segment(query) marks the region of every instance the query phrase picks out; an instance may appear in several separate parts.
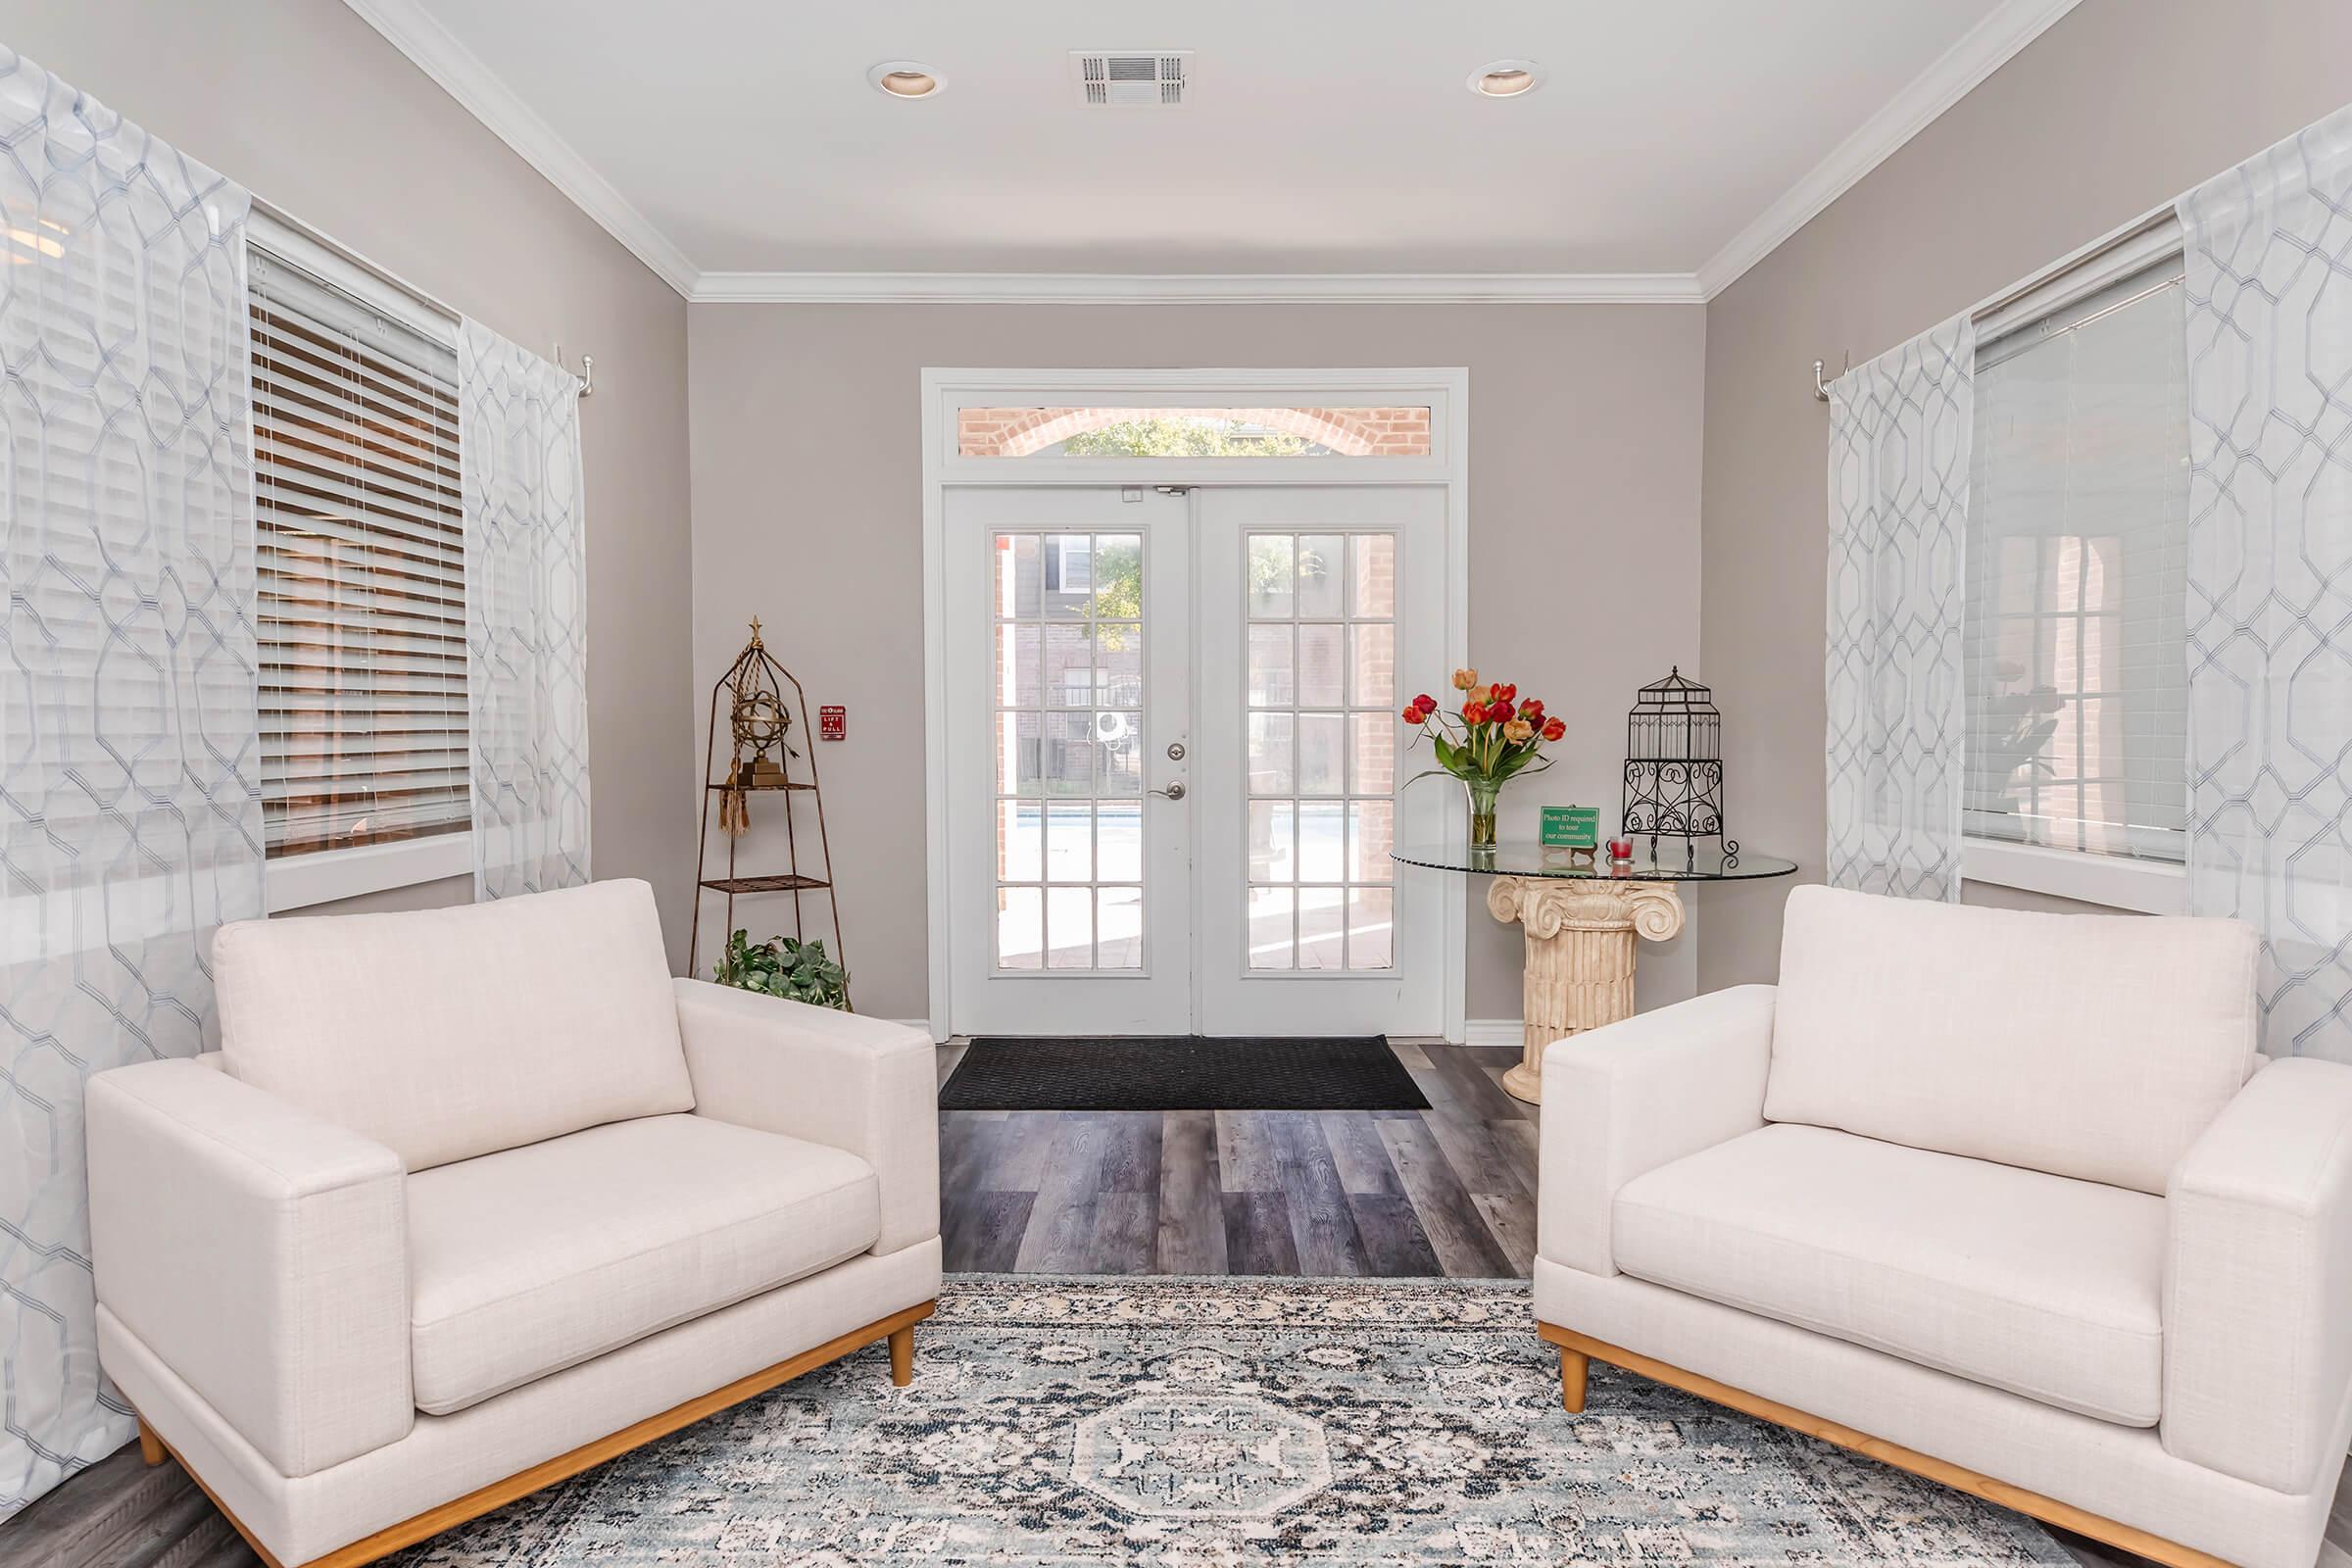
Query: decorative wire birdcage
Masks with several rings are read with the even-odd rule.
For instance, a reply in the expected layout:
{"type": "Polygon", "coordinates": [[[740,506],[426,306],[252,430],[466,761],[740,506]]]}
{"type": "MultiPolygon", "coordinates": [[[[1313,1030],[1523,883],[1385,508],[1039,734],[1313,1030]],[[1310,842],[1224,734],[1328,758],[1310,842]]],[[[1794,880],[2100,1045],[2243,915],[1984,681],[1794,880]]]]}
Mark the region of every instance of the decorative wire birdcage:
{"type": "Polygon", "coordinates": [[[1737,861],[1738,844],[1724,835],[1724,808],[1719,711],[1712,703],[1710,689],[1680,675],[1677,665],[1667,678],[1644,686],[1629,715],[1627,756],[1624,768],[1623,834],[1627,839],[1648,838],[1651,863],[1655,864],[1661,839],[1678,838],[1684,841],[1687,868],[1695,868],[1698,840],[1717,839],[1727,864],[1737,861]]]}

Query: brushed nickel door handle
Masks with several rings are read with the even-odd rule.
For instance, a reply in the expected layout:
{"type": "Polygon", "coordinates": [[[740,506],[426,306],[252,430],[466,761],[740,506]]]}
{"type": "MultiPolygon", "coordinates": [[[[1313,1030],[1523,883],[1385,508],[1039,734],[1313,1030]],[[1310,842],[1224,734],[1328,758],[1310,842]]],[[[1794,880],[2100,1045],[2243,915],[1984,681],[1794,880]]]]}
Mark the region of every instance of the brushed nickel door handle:
{"type": "Polygon", "coordinates": [[[1180,801],[1185,798],[1187,791],[1183,782],[1175,782],[1164,788],[1152,790],[1148,793],[1161,796],[1172,801],[1180,801]]]}

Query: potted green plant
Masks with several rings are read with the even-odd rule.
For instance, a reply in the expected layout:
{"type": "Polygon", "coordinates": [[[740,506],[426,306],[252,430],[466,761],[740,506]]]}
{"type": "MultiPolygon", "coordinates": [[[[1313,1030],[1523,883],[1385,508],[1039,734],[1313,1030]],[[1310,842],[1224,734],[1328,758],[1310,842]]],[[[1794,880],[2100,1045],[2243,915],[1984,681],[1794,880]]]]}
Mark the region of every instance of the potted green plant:
{"type": "Polygon", "coordinates": [[[716,983],[797,1002],[849,1011],[848,973],[828,957],[821,940],[799,941],[778,935],[761,944],[750,944],[746,930],[733,931],[712,978],[716,983]]]}

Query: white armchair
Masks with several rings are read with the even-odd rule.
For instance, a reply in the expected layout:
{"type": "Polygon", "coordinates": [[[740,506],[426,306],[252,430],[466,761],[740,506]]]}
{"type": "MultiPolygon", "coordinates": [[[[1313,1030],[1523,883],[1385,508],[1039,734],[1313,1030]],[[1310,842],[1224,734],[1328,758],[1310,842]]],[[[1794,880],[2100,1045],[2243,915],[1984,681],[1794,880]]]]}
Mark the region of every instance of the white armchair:
{"type": "Polygon", "coordinates": [[[214,944],[224,1049],[215,1056],[127,1067],[94,1077],[86,1105],[101,1361],[138,1409],[147,1458],[174,1452],[272,1565],[364,1563],[877,1341],[888,1340],[895,1381],[910,1378],[913,1325],[931,1311],[941,1279],[934,1053],[922,1032],[668,976],[649,887],[621,881],[462,909],[228,925],[214,944]]]}
{"type": "Polygon", "coordinates": [[[2234,922],[2024,914],[1799,888],[1789,898],[1780,984],[1722,991],[1552,1045],[1545,1053],[1536,1308],[1542,1334],[1559,1348],[1567,1408],[1583,1409],[1592,1358],[1673,1384],[2171,1564],[2310,1568],[2352,1432],[2352,1066],[2254,1054],[2254,938],[2234,922]]]}

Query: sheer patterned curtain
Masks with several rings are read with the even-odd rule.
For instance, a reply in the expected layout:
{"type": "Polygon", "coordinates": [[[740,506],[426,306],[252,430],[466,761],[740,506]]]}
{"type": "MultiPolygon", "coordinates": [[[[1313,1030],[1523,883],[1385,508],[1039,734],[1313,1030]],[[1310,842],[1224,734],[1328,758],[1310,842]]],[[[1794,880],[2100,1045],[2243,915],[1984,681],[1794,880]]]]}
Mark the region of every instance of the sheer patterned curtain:
{"type": "Polygon", "coordinates": [[[476,901],[576,885],[590,879],[588,733],[586,688],[586,583],[577,381],[568,373],[467,318],[458,338],[471,736],[470,759],[476,901]]]}
{"type": "Polygon", "coordinates": [[[2189,908],[2248,920],[2264,934],[2259,985],[2267,1053],[2352,1059],[2352,859],[2346,768],[2352,767],[2352,110],[2344,110],[2199,188],[2179,204],[2184,233],[2190,422],[2188,594],[2190,722],[2189,908]]]}
{"type": "Polygon", "coordinates": [[[0,49],[0,932],[6,987],[0,1001],[0,1519],[130,1438],[133,1417],[97,1366],[80,1092],[88,1074],[132,1060],[194,1054],[216,1036],[208,949],[215,925],[263,913],[263,848],[244,240],[248,194],[14,53],[0,49]]]}
{"type": "Polygon", "coordinates": [[[1972,453],[1975,324],[1963,316],[1840,377],[1833,387],[1828,479],[1830,527],[1827,652],[1828,881],[1836,886],[1951,903],[1959,897],[1965,725],[1962,649],[1968,495],[1972,453]]]}

